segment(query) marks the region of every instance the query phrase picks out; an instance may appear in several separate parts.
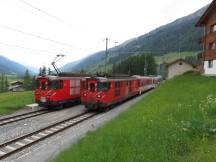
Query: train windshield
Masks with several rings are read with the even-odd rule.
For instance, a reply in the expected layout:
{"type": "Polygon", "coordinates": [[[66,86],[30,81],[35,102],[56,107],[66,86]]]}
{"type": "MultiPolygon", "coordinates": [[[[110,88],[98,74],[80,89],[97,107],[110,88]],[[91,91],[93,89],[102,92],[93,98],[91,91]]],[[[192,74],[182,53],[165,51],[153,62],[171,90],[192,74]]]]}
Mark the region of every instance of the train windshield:
{"type": "Polygon", "coordinates": [[[110,83],[108,82],[99,82],[98,85],[98,91],[108,91],[110,88],[110,83]]]}
{"type": "Polygon", "coordinates": [[[38,89],[40,88],[40,84],[39,80],[35,80],[35,88],[38,89]]]}
{"type": "Polygon", "coordinates": [[[55,80],[57,81],[50,81],[48,82],[48,86],[50,90],[55,90],[63,88],[63,81],[55,80]]]}
{"type": "Polygon", "coordinates": [[[44,82],[41,82],[41,90],[46,90],[46,81],[42,81],[44,82]]]}

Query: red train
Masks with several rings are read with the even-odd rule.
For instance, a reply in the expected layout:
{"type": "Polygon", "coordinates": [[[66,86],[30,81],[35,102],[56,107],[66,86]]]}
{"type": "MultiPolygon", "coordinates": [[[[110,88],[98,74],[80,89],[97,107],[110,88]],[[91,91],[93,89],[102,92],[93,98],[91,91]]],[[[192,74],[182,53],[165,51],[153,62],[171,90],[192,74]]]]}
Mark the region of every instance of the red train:
{"type": "Polygon", "coordinates": [[[36,79],[35,100],[35,102],[39,104],[39,106],[47,107],[51,108],[57,106],[64,106],[65,104],[74,103],[76,102],[79,103],[81,102],[81,95],[82,91],[81,82],[84,81],[87,76],[86,75],[68,74],[60,74],[57,76],[38,76],[36,79]]]}
{"type": "Polygon", "coordinates": [[[63,106],[72,103],[78,103],[82,102],[87,109],[97,110],[107,110],[110,106],[142,93],[155,87],[156,83],[156,77],[133,76],[119,75],[106,75],[100,76],[98,75],[94,76],[75,74],[69,74],[61,73],[56,76],[39,76],[36,78],[37,86],[35,93],[35,100],[39,105],[39,106],[51,108],[58,106],[62,107],[63,106]]]}
{"type": "Polygon", "coordinates": [[[83,93],[81,97],[82,102],[85,106],[87,109],[96,110],[101,110],[103,111],[109,109],[110,106],[123,101],[137,95],[142,93],[155,87],[154,82],[154,77],[132,76],[134,77],[126,76],[108,76],[104,77],[93,77],[87,78],[85,82],[82,84],[85,84],[83,88],[83,93]]]}

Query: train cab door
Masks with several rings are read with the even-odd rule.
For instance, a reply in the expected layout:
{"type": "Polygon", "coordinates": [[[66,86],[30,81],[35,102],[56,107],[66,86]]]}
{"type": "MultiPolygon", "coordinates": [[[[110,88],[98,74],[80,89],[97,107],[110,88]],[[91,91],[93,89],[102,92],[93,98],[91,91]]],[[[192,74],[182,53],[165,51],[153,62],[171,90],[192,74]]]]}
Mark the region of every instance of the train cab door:
{"type": "Polygon", "coordinates": [[[118,82],[115,82],[115,95],[114,93],[115,97],[119,97],[120,95],[120,81],[116,81],[118,82]]]}
{"type": "Polygon", "coordinates": [[[125,87],[125,93],[127,97],[129,93],[129,81],[124,82],[126,83],[126,87],[125,85],[126,89],[125,87]]]}
{"type": "Polygon", "coordinates": [[[97,92],[97,82],[99,81],[95,80],[88,80],[88,81],[87,85],[88,83],[88,88],[89,96],[94,97],[95,97],[96,92],[95,94],[96,90],[97,92]]]}

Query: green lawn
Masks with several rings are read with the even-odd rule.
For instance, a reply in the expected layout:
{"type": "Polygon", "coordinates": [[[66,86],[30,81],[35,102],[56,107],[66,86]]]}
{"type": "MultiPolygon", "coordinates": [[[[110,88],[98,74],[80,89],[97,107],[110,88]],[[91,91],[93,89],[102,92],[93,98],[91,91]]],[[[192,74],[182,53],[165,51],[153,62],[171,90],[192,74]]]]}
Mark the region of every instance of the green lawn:
{"type": "Polygon", "coordinates": [[[22,108],[27,104],[33,103],[34,101],[34,96],[32,91],[29,91],[25,92],[14,92],[0,93],[0,115],[10,113],[22,108]]]}
{"type": "Polygon", "coordinates": [[[57,162],[138,162],[164,162],[168,161],[173,162],[179,161],[180,162],[211,162],[216,161],[216,140],[215,136],[216,132],[216,78],[212,77],[204,77],[197,74],[187,74],[168,81],[138,103],[115,119],[110,122],[103,127],[94,132],[90,132],[86,137],[69,149],[61,153],[54,161],[57,162]]]}

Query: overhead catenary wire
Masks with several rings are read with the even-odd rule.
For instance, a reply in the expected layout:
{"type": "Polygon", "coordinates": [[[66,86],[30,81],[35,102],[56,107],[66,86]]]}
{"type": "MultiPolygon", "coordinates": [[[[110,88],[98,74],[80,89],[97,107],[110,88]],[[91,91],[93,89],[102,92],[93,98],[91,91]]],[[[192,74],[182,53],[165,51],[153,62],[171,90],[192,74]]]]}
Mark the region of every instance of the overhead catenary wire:
{"type": "MultiPolygon", "coordinates": [[[[31,12],[30,10],[20,6],[14,3],[15,2],[14,0],[12,4],[10,1],[4,1],[7,2],[9,4],[14,6],[24,11],[35,15],[40,17],[45,18],[42,14],[45,15],[47,20],[57,23],[57,22],[65,25],[66,26],[74,29],[73,25],[60,18],[59,17],[52,14],[46,11],[45,10],[38,7],[24,0],[17,0],[20,2],[29,7],[33,9],[31,12]],[[33,12],[34,9],[37,12],[33,12]],[[36,14],[39,13],[41,14],[36,14]],[[50,19],[47,19],[48,18],[50,19]]],[[[18,29],[11,28],[11,27],[7,27],[7,29],[10,28],[10,29],[9,30],[13,29],[13,31],[20,32],[23,34],[26,34],[30,36],[36,37],[40,39],[42,39],[53,42],[53,43],[57,43],[62,45],[72,47],[72,48],[88,52],[91,51],[93,51],[95,50],[91,48],[85,49],[87,48],[78,47],[74,45],[73,45],[63,42],[58,41],[48,38],[38,35],[33,34],[28,32],[22,31],[18,29]]],[[[94,52],[90,52],[92,53],[94,52]]]]}
{"type": "Polygon", "coordinates": [[[49,17],[51,17],[51,18],[63,23],[64,23],[64,20],[63,20],[56,16],[47,12],[47,11],[41,9],[30,3],[25,1],[26,0],[19,0],[19,1],[32,8],[44,14],[49,17]]]}
{"type": "Polygon", "coordinates": [[[15,3],[14,2],[16,1],[10,2],[12,1],[5,0],[4,2],[8,3],[8,4],[17,8],[23,11],[27,12],[31,14],[39,17],[44,19],[48,20],[53,23],[57,23],[57,21],[52,19],[49,18],[51,17],[46,17],[40,16],[42,15],[37,12],[29,10],[31,9],[26,9],[25,7],[18,5],[15,3]]]}
{"type": "Polygon", "coordinates": [[[5,43],[0,42],[0,45],[6,46],[11,48],[10,49],[14,48],[18,49],[16,48],[23,49],[29,51],[37,52],[39,54],[47,55],[48,56],[52,56],[56,54],[56,51],[51,52],[53,51],[42,50],[40,49],[29,48],[17,45],[5,43]]]}
{"type": "Polygon", "coordinates": [[[19,33],[33,37],[35,37],[35,38],[44,40],[49,41],[53,43],[61,45],[70,47],[76,49],[85,51],[89,51],[88,50],[74,46],[70,44],[62,42],[52,39],[45,37],[35,34],[29,32],[23,31],[19,29],[8,27],[9,26],[0,25],[0,28],[6,29],[11,31],[19,33]]]}
{"type": "Polygon", "coordinates": [[[26,0],[19,0],[20,2],[24,4],[37,11],[38,12],[39,12],[45,15],[53,20],[54,20],[63,24],[67,26],[68,27],[73,28],[73,25],[60,18],[59,17],[52,14],[48,12],[43,9],[39,8],[34,5],[30,3],[25,1],[26,0]]]}

